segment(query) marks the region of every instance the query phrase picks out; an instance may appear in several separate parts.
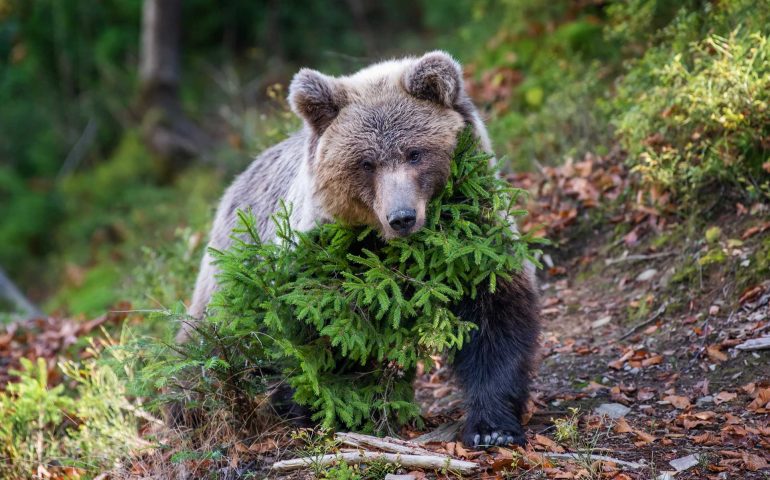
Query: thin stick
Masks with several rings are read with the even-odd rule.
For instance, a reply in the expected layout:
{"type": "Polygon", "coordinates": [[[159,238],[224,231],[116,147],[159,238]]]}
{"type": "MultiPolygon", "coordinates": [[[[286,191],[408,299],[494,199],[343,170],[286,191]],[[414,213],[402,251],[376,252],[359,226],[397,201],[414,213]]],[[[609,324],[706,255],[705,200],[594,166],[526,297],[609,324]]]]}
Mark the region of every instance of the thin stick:
{"type": "Polygon", "coordinates": [[[667,307],[667,303],[663,303],[658,309],[655,314],[648,319],[635,326],[617,340],[623,340],[627,338],[637,332],[643,328],[656,321],[665,311],[667,307]]]}
{"type": "Polygon", "coordinates": [[[443,424],[434,430],[426,433],[416,438],[412,439],[413,443],[423,444],[433,442],[452,441],[456,436],[461,426],[461,422],[455,421],[443,424]]]}
{"type": "Polygon", "coordinates": [[[660,253],[646,254],[641,254],[629,255],[621,257],[610,259],[605,260],[605,265],[608,266],[619,263],[628,262],[638,261],[642,261],[661,258],[674,255],[678,252],[658,252],[660,253]]]}
{"type": "Polygon", "coordinates": [[[597,460],[614,463],[619,465],[628,466],[626,467],[637,469],[646,467],[646,465],[639,463],[626,461],[603,455],[594,455],[574,453],[543,453],[542,455],[548,458],[559,459],[565,459],[580,460],[588,457],[592,460],[597,460]]]}
{"type": "Polygon", "coordinates": [[[433,455],[434,453],[415,444],[407,441],[390,437],[380,438],[368,435],[354,433],[339,432],[334,435],[344,444],[358,448],[365,447],[375,448],[386,452],[395,453],[417,455],[433,455]]]}
{"type": "Polygon", "coordinates": [[[358,451],[303,458],[298,458],[276,462],[272,466],[273,471],[284,472],[305,468],[312,465],[329,465],[339,461],[351,464],[378,462],[384,462],[398,464],[407,468],[419,468],[435,470],[445,470],[465,474],[474,473],[479,467],[478,463],[453,459],[447,456],[435,455],[414,455],[398,454],[364,451],[358,451]]]}

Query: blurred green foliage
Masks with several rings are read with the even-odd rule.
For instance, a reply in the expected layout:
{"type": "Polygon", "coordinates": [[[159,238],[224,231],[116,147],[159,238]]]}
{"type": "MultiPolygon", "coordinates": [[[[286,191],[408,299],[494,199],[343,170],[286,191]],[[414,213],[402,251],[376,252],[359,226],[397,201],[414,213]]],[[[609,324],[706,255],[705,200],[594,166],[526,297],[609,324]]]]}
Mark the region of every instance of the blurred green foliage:
{"type": "Polygon", "coordinates": [[[142,144],[137,109],[137,71],[142,1],[116,0],[94,3],[47,0],[0,0],[0,263],[36,301],[47,300],[46,308],[95,314],[127,295],[141,307],[169,302],[171,289],[185,298],[190,289],[174,286],[154,302],[135,287],[122,288],[145,248],[160,253],[179,231],[202,235],[224,184],[259,152],[284,137],[300,124],[286,107],[283,87],[299,66],[308,65],[330,73],[349,72],[384,57],[442,48],[456,55],[466,67],[469,89],[484,113],[499,156],[508,158],[510,170],[532,169],[589,153],[604,154],[620,143],[650,190],[670,189],[685,202],[701,189],[726,186],[751,197],[767,195],[767,78],[766,45],[769,5],[767,1],[655,0],[612,0],[608,2],[561,0],[304,1],[300,2],[188,0],[183,6],[183,108],[221,143],[208,159],[169,177],[142,144]]]}
{"type": "Polygon", "coordinates": [[[209,0],[192,0],[183,2],[183,85],[181,95],[187,112],[226,141],[213,156],[214,165],[200,165],[169,180],[139,140],[137,72],[142,2],[137,0],[113,0],[95,3],[48,0],[0,0],[0,257],[0,263],[36,301],[49,298],[48,307],[96,315],[125,294],[120,288],[142,246],[157,246],[172,238],[177,228],[204,229],[227,178],[243,167],[256,154],[299,123],[286,118],[285,110],[260,105],[275,96],[265,92],[276,82],[286,82],[298,65],[309,64],[335,73],[355,69],[388,52],[397,50],[396,39],[417,38],[421,33],[421,5],[401,0],[394,2],[279,2],[272,0],[214,3],[209,0]]]}

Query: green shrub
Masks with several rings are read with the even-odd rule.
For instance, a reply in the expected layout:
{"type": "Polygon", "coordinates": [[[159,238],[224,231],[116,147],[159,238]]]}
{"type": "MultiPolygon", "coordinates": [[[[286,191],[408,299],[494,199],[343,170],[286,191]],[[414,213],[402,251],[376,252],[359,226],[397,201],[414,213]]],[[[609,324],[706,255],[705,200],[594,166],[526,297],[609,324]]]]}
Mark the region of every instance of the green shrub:
{"type": "Polygon", "coordinates": [[[520,192],[498,178],[488,164],[489,156],[478,151],[470,133],[460,136],[449,182],[444,192],[430,203],[425,227],[407,239],[396,239],[384,244],[373,229],[352,228],[334,222],[304,233],[290,230],[287,208],[276,216],[278,242],[261,243],[250,214],[241,213],[242,226],[234,232],[235,245],[226,252],[213,252],[220,269],[220,289],[213,299],[213,315],[199,328],[199,339],[188,343],[189,362],[197,370],[189,372],[211,387],[240,389],[245,399],[265,390],[266,367],[283,374],[295,391],[294,400],[315,412],[313,418],[328,427],[340,426],[380,431],[414,418],[420,411],[413,402],[412,379],[417,362],[431,363],[430,356],[461,348],[474,325],[452,314],[452,305],[464,296],[475,297],[479,288],[494,288],[534,257],[528,247],[531,238],[512,232],[509,225],[524,211],[514,209],[520,192]]]}
{"type": "Polygon", "coordinates": [[[68,362],[59,365],[65,377],[75,385],[73,392],[68,392],[63,383],[50,388],[46,360],[39,358],[35,362],[22,358],[22,370],[12,372],[19,377],[17,382],[9,383],[4,392],[0,393],[0,451],[3,457],[0,467],[1,478],[30,478],[39,467],[49,469],[55,466],[73,466],[84,472],[96,473],[112,467],[114,462],[143,444],[137,435],[136,422],[131,412],[135,410],[125,397],[122,383],[112,371],[92,360],[82,365],[68,362]]]}
{"type": "Polygon", "coordinates": [[[613,73],[619,69],[619,48],[615,43],[606,41],[603,30],[605,15],[603,6],[591,2],[578,4],[567,0],[490,0],[467,2],[451,2],[442,0],[438,7],[431,2],[431,8],[426,10],[426,21],[432,25],[452,23],[452,11],[466,9],[457,33],[443,41],[444,49],[448,44],[465,62],[471,77],[471,91],[482,108],[490,110],[489,131],[496,149],[511,161],[506,167],[516,171],[533,170],[538,164],[557,165],[567,156],[580,156],[589,151],[595,152],[597,145],[609,140],[610,134],[604,112],[595,106],[608,92],[613,73]]]}
{"type": "Polygon", "coordinates": [[[707,188],[716,184],[736,184],[749,196],[770,195],[767,173],[762,170],[762,164],[768,160],[768,136],[770,132],[770,74],[768,34],[766,25],[751,26],[753,12],[761,19],[763,6],[752,9],[738,8],[746,2],[728,2],[731,6],[712,12],[706,23],[711,26],[710,32],[695,41],[685,42],[680,40],[696,37],[703,21],[684,11],[667,30],[669,39],[681,39],[672,44],[666,43],[650,48],[640,60],[634,64],[620,84],[613,107],[618,135],[630,155],[629,162],[640,172],[647,187],[673,192],[687,203],[707,188]],[[718,32],[738,21],[735,16],[746,20],[747,24],[723,34],[718,32]]]}

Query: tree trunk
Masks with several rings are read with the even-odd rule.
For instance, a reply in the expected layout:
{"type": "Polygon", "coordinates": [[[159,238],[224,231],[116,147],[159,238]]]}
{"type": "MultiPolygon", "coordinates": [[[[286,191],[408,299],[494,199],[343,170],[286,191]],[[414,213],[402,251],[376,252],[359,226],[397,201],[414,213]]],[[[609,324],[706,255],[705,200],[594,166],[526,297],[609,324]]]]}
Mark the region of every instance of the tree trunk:
{"type": "Polygon", "coordinates": [[[181,80],[181,26],[182,0],[144,0],[143,7],[139,75],[141,86],[140,108],[143,119],[143,134],[148,147],[165,161],[169,169],[174,170],[187,164],[190,159],[204,153],[210,142],[206,134],[187,118],[181,106],[179,91],[181,80]]]}
{"type": "Polygon", "coordinates": [[[141,39],[140,70],[140,77],[145,93],[153,94],[160,90],[166,90],[175,96],[180,84],[180,46],[181,24],[181,0],[144,0],[141,39]]]}

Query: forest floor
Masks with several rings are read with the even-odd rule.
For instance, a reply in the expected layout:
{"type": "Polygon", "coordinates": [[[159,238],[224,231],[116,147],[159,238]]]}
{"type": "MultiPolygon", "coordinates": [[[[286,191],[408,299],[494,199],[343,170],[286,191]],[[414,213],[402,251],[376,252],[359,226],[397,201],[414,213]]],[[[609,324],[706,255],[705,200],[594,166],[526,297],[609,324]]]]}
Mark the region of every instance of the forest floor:
{"type": "MultiPolygon", "coordinates": [[[[591,210],[617,197],[612,191],[628,182],[626,173],[611,159],[587,159],[583,162],[513,179],[534,192],[531,224],[543,223],[550,237],[561,237],[563,246],[544,258],[546,266],[541,283],[543,330],[542,362],[535,381],[527,449],[470,452],[451,442],[441,446],[446,451],[489,467],[479,478],[594,478],[633,479],[768,478],[770,457],[770,278],[748,274],[770,250],[766,206],[747,208],[738,203],[712,215],[711,223],[688,228],[631,202],[613,208],[613,222],[591,222],[591,210]]],[[[443,369],[421,376],[417,392],[427,418],[461,418],[462,397],[443,369]]]]}
{"type": "MultiPolygon", "coordinates": [[[[523,449],[494,448],[488,451],[472,451],[455,442],[452,433],[462,419],[462,396],[444,364],[418,375],[415,395],[423,410],[425,428],[403,430],[400,437],[414,440],[427,433],[433,437],[419,448],[479,464],[471,478],[637,479],[768,478],[770,469],[770,281],[757,274],[757,259],[770,258],[770,229],[766,205],[731,205],[695,228],[630,202],[600,211],[610,202],[621,199],[629,180],[622,166],[609,155],[513,178],[513,182],[531,191],[531,218],[524,229],[542,228],[548,237],[560,239],[545,251],[540,284],[542,293],[543,343],[527,426],[529,445],[523,449]],[[449,432],[449,436],[435,434],[436,430],[449,432]]],[[[58,318],[39,319],[10,325],[0,339],[0,382],[11,380],[8,369],[17,367],[20,356],[48,358],[51,372],[60,356],[84,355],[87,344],[79,339],[94,334],[100,327],[122,323],[126,314],[111,314],[85,322],[58,318]]],[[[165,471],[170,475],[209,476],[215,470],[220,478],[281,478],[269,469],[273,462],[308,454],[284,428],[278,436],[236,442],[222,461],[185,459],[165,471]]],[[[162,463],[170,463],[171,448],[133,459],[118,476],[161,478],[162,463]]],[[[457,472],[402,468],[398,471],[416,478],[458,478],[457,472]]],[[[159,427],[147,424],[142,430],[148,438],[157,438],[159,427]]],[[[306,469],[284,478],[313,478],[306,469]]],[[[326,445],[324,453],[342,452],[340,445],[326,445]]],[[[48,383],[62,381],[53,376],[48,383]]]]}
{"type": "MultiPolygon", "coordinates": [[[[469,452],[451,443],[443,445],[445,451],[489,465],[491,470],[479,478],[579,478],[654,479],[681,470],[674,478],[767,478],[770,455],[770,351],[748,351],[735,348],[770,332],[770,281],[744,294],[742,298],[725,298],[720,289],[697,296],[688,290],[676,298],[662,286],[670,260],[653,254],[621,258],[608,266],[596,258],[604,244],[598,239],[589,243],[580,255],[565,262],[566,274],[543,283],[544,342],[541,367],[535,381],[533,409],[528,428],[530,444],[524,451],[499,449],[490,453],[469,452]],[[627,322],[628,312],[645,301],[651,304],[647,315],[637,322],[627,322]],[[601,264],[589,274],[584,274],[587,259],[601,264]],[[554,458],[565,452],[579,453],[575,459],[554,458]],[[684,307],[669,306],[684,299],[684,307]]],[[[429,418],[459,418],[462,398],[442,369],[420,378],[418,394],[429,418]]]]}

